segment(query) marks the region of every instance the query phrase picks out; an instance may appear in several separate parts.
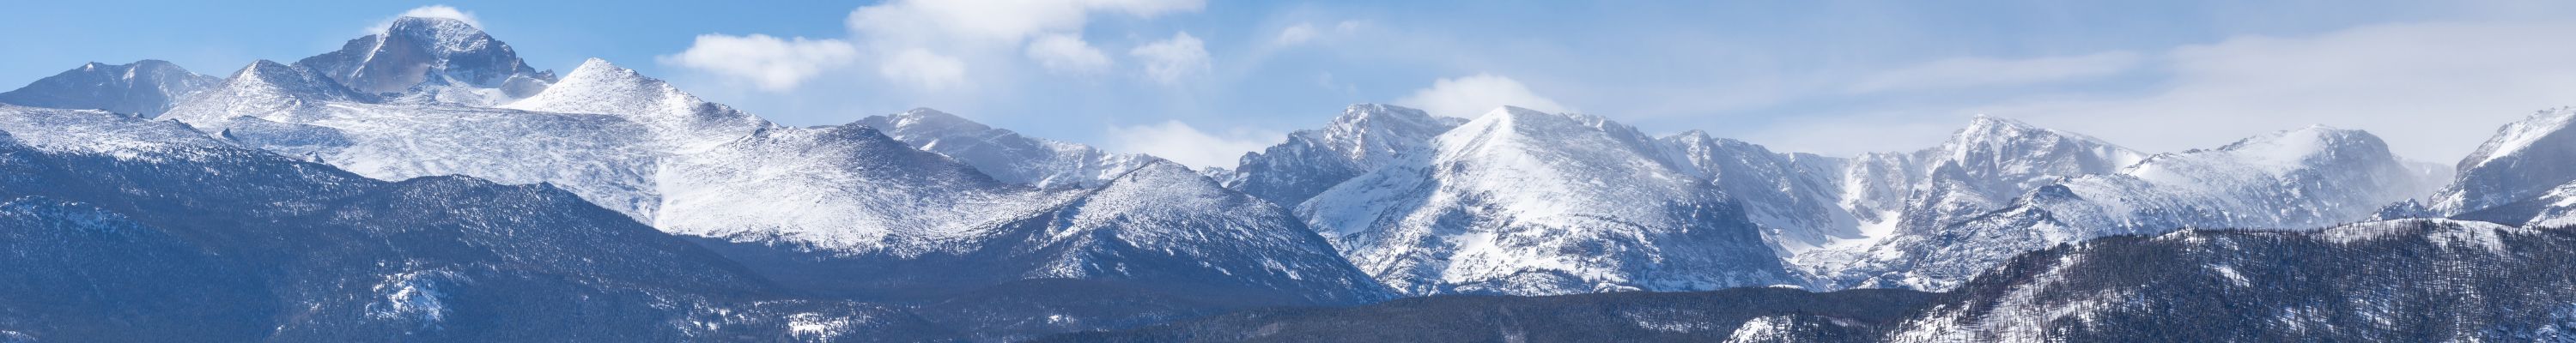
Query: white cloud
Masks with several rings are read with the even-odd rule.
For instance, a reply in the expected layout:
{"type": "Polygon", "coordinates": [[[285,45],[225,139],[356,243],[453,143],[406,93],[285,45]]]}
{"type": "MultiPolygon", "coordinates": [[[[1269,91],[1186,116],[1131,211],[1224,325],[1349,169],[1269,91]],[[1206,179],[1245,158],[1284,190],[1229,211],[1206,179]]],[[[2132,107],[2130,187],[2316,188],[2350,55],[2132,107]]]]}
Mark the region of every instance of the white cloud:
{"type": "MultiPolygon", "coordinates": [[[[1197,11],[1205,6],[1204,0],[894,0],[853,9],[843,21],[851,36],[841,39],[780,39],[757,34],[748,36],[704,35],[687,51],[661,58],[667,63],[730,79],[749,81],[771,91],[792,89],[815,77],[852,64],[874,64],[877,76],[896,86],[925,91],[972,90],[977,83],[1011,82],[1016,67],[1000,64],[1024,60],[1046,70],[1071,74],[1095,74],[1111,68],[1112,58],[1079,37],[1081,30],[1098,15],[1117,15],[1150,18],[1170,13],[1197,11]]],[[[1185,74],[1191,69],[1160,69],[1185,74]]],[[[846,68],[864,73],[866,68],[846,68]]]]}
{"type": "Polygon", "coordinates": [[[1112,63],[1104,53],[1085,42],[1079,36],[1067,34],[1050,34],[1031,40],[1025,50],[1029,58],[1038,62],[1044,67],[1052,71],[1085,74],[1096,73],[1105,69],[1112,63]]]}
{"type": "MultiPolygon", "coordinates": [[[[1321,38],[1325,38],[1328,32],[1318,28],[1314,23],[1302,22],[1282,29],[1273,41],[1273,45],[1285,46],[1302,44],[1321,38]]],[[[1334,25],[1329,33],[1336,35],[1348,35],[1360,29],[1363,24],[1355,20],[1345,20],[1334,25]]]]}
{"type": "Polygon", "coordinates": [[[1269,147],[1284,139],[1283,133],[1237,130],[1221,136],[1205,132],[1179,121],[1167,121],[1159,124],[1108,128],[1111,150],[1151,155],[1198,168],[1215,167],[1233,167],[1243,154],[1269,147]]]}
{"type": "Polygon", "coordinates": [[[2116,51],[2088,55],[2033,58],[2012,60],[1975,57],[1953,58],[1881,73],[1860,81],[1850,89],[1855,92],[1870,92],[2015,85],[2042,83],[2111,75],[2135,69],[2145,60],[2135,52],[2116,51]]]}
{"type": "Polygon", "coordinates": [[[733,36],[717,34],[699,35],[691,47],[678,54],[660,56],[656,59],[661,63],[684,67],[753,83],[761,89],[775,91],[791,89],[805,81],[829,70],[850,64],[859,56],[858,50],[847,42],[830,39],[809,39],[803,38],[781,39],[765,35],[733,36]]]}
{"type": "Polygon", "coordinates": [[[976,82],[996,82],[1008,77],[1010,68],[983,66],[1013,60],[1015,54],[1053,72],[1089,73],[1107,69],[1111,60],[1077,35],[1096,15],[1113,14],[1149,18],[1169,13],[1196,11],[1206,6],[1204,0],[896,0],[855,9],[844,20],[855,41],[876,54],[884,77],[912,86],[932,87],[924,89],[969,89],[976,82]]]}
{"type": "Polygon", "coordinates": [[[852,30],[886,39],[903,40],[970,40],[995,41],[1011,45],[1036,34],[1079,30],[1086,24],[1091,14],[1098,12],[1121,13],[1138,17],[1151,17],[1167,13],[1199,10],[1205,6],[1204,0],[898,0],[887,3],[859,8],[848,15],[847,24],[852,30]]]}
{"type": "Polygon", "coordinates": [[[1135,48],[1130,54],[1143,60],[1146,68],[1145,73],[1150,79],[1167,84],[1177,83],[1188,77],[1208,72],[1212,68],[1209,55],[1203,46],[1203,42],[1185,32],[1180,32],[1170,39],[1156,42],[1135,48]]]}
{"type": "Polygon", "coordinates": [[[1300,23],[1286,28],[1282,30],[1275,40],[1275,44],[1282,45],[1294,45],[1303,43],[1312,40],[1319,34],[1312,24],[1308,23],[1300,23]]]}
{"type": "Polygon", "coordinates": [[[1337,23],[1335,27],[1337,32],[1345,34],[1352,33],[1361,28],[1364,24],[1363,22],[1355,20],[1346,20],[1337,23]]]}
{"type": "Polygon", "coordinates": [[[896,54],[880,65],[880,73],[892,81],[930,90],[939,90],[962,86],[966,84],[966,65],[956,58],[942,55],[922,49],[909,49],[896,54]]]}
{"type": "Polygon", "coordinates": [[[459,20],[477,28],[483,27],[473,14],[447,5],[428,5],[408,10],[394,17],[384,19],[369,29],[370,33],[383,33],[388,29],[394,20],[404,17],[438,18],[459,20]]]}
{"type": "Polygon", "coordinates": [[[1437,80],[1432,87],[1419,90],[1411,95],[1396,101],[1396,104],[1422,109],[1431,114],[1455,117],[1473,117],[1502,106],[1514,106],[1547,112],[1568,112],[1572,110],[1551,99],[1538,95],[1518,81],[1506,77],[1488,74],[1479,74],[1472,76],[1437,80]]]}

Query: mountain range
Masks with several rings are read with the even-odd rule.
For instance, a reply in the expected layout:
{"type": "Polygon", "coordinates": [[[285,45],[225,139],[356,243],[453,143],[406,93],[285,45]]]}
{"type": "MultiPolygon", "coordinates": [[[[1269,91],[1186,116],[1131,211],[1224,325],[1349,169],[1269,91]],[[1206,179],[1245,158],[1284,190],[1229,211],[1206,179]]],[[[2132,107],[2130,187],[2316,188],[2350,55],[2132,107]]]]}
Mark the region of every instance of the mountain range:
{"type": "Polygon", "coordinates": [[[1602,116],[1502,107],[1472,118],[1446,118],[1399,106],[1362,104],[1225,168],[1192,169],[1166,160],[1029,136],[927,108],[808,128],[780,125],[599,58],[563,74],[529,68],[512,47],[461,20],[405,17],[333,51],[289,63],[256,61],[224,77],[201,76],[164,61],[84,65],[0,96],[0,252],[0,296],[0,341],[434,341],[1415,340],[2038,341],[2168,337],[2174,340],[2539,340],[2576,338],[2567,226],[2576,216],[2576,110],[2552,109],[2509,125],[2451,169],[2399,158],[2372,133],[2318,126],[2279,131],[2212,148],[2157,154],[2003,118],[1978,116],[1937,147],[1845,157],[1786,152],[1693,130],[1658,136],[1602,116]]]}

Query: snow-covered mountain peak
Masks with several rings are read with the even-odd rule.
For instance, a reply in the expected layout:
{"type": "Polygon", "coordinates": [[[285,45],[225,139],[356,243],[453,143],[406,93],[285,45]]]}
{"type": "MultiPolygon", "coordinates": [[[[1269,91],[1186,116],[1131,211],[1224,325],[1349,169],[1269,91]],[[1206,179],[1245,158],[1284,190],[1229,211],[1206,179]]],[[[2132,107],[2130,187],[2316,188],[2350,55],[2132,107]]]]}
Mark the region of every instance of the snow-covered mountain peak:
{"type": "Polygon", "coordinates": [[[299,74],[296,69],[287,65],[273,61],[264,59],[255,61],[244,67],[231,76],[228,80],[245,80],[262,81],[282,75],[292,75],[299,74]]]}
{"type": "Polygon", "coordinates": [[[241,116],[257,117],[275,121],[284,121],[295,117],[315,115],[315,111],[328,102],[342,101],[353,102],[371,102],[374,98],[346,88],[307,69],[266,60],[260,60],[246,66],[218,85],[177,103],[161,117],[178,120],[203,127],[241,116]]]}
{"type": "Polygon", "coordinates": [[[1465,119],[1432,116],[1421,110],[1381,104],[1356,104],[1347,108],[1320,132],[1304,132],[1296,133],[1327,143],[1344,154],[1347,160],[1363,168],[1373,169],[1402,151],[1414,148],[1417,144],[1463,123],[1465,119]]]}
{"type": "Polygon", "coordinates": [[[1350,179],[1302,203],[1298,210],[1316,230],[1327,233],[1355,264],[1390,285],[1415,294],[1452,293],[1556,294],[1628,289],[1683,290],[1784,282],[1776,255],[1740,208],[1723,204],[1723,196],[1659,141],[1597,116],[1549,113],[1504,106],[1439,135],[1422,151],[1406,154],[1389,165],[1350,179]]]}
{"type": "Polygon", "coordinates": [[[1980,114],[1974,117],[1968,126],[1956,132],[1939,149],[1952,160],[1991,159],[2009,158],[2013,156],[1989,153],[2025,149],[2064,149],[2068,152],[2083,153],[2126,160],[2122,164],[2135,161],[2144,155],[2086,135],[2044,128],[2016,120],[1980,114]]]}
{"type": "Polygon", "coordinates": [[[340,50],[299,60],[296,65],[310,68],[352,89],[371,94],[404,93],[403,99],[421,102],[486,106],[536,94],[556,79],[550,72],[539,72],[522,62],[512,48],[471,25],[459,20],[440,18],[403,17],[396,20],[384,32],[349,40],[340,50]]]}
{"type": "MultiPolygon", "coordinates": [[[[1680,168],[1642,168],[1638,163],[1667,163],[1653,139],[1628,126],[1598,116],[1567,113],[1549,113],[1506,105],[1455,128],[1434,140],[1442,161],[1469,161],[1463,167],[1486,170],[1487,176],[1551,178],[1558,175],[1512,175],[1553,170],[1580,172],[1589,167],[1630,169],[1629,172],[1667,172],[1680,168]],[[1574,164],[1562,164],[1558,162],[1585,162],[1574,164]]],[[[1654,165],[1658,167],[1675,167],[1670,165],[1654,165]]]]}
{"type": "MultiPolygon", "coordinates": [[[[124,66],[123,75],[127,78],[132,78],[142,73],[146,73],[151,70],[177,70],[184,71],[184,69],[173,63],[167,61],[155,59],[143,59],[124,66]]],[[[98,62],[88,62],[84,67],[88,69],[94,69],[106,65],[98,62]]]]}
{"type": "Polygon", "coordinates": [[[1970,140],[1974,138],[1991,137],[2011,137],[2043,133],[2054,134],[2054,131],[2009,118],[1980,114],[1973,115],[1968,125],[1954,133],[1953,140],[1970,140]]]}
{"type": "Polygon", "coordinates": [[[1348,107],[1326,127],[1328,131],[1352,132],[1401,128],[1454,126],[1463,119],[1432,116],[1421,110],[1391,105],[1375,104],[1355,104],[1348,107]]]}
{"type": "Polygon", "coordinates": [[[267,60],[258,60],[229,77],[224,88],[242,88],[249,87],[270,88],[298,95],[311,95],[338,98],[355,98],[364,96],[308,69],[267,60]]]}
{"type": "Polygon", "coordinates": [[[1452,129],[1434,143],[1460,149],[1442,148],[1443,152],[1503,152],[1493,148],[1526,148],[1534,150],[1554,150],[1567,151],[1597,149],[1612,149],[1628,155],[1657,156],[1661,153],[1652,138],[1629,126],[1611,121],[1604,117],[1574,113],[1551,113],[1510,106],[1504,106],[1452,129]]]}
{"type": "Polygon", "coordinates": [[[580,66],[543,91],[527,98],[501,106],[505,108],[550,112],[637,115],[663,115],[677,107],[684,111],[705,102],[660,80],[644,76],[633,70],[621,67],[599,58],[589,58],[580,66]]]}
{"type": "Polygon", "coordinates": [[[1513,106],[1502,106],[1471,120],[1461,126],[1505,126],[1533,132],[1545,131],[1556,129],[1582,127],[1603,127],[1607,125],[1616,125],[1606,118],[1594,115],[1575,113],[1553,113],[1513,106]],[[1480,122],[1488,124],[1479,125],[1480,122]]]}
{"type": "Polygon", "coordinates": [[[1859,268],[1848,269],[1845,282],[1866,280],[1863,285],[1945,289],[2016,254],[2059,244],[2113,235],[2161,233],[2186,228],[2309,230],[2370,218],[2386,205],[2411,199],[2430,191],[2433,181],[2390,152],[2382,141],[2367,132],[2316,126],[2255,136],[2219,148],[2158,155],[2111,174],[2066,175],[2009,200],[1925,219],[1909,219],[1909,224],[1866,254],[1859,268]]]}
{"type": "Polygon", "coordinates": [[[397,18],[387,27],[386,35],[409,37],[432,43],[434,47],[447,51],[466,51],[482,49],[495,42],[483,31],[464,21],[450,18],[414,17],[407,16],[397,18]]]}
{"type": "Polygon", "coordinates": [[[930,108],[924,107],[913,109],[891,115],[894,127],[902,127],[925,128],[934,127],[953,130],[971,130],[975,131],[988,130],[993,128],[956,115],[930,108]]]}
{"type": "Polygon", "coordinates": [[[1706,142],[1735,141],[1732,139],[1716,137],[1703,130],[1697,129],[1692,129],[1668,136],[1664,139],[1689,142],[1706,142]]]}
{"type": "MultiPolygon", "coordinates": [[[[957,115],[926,107],[922,107],[874,118],[863,119],[855,124],[871,126],[890,131],[889,135],[901,140],[909,136],[970,134],[975,133],[1008,133],[1014,137],[1019,136],[1005,129],[998,129],[957,115]]],[[[925,149],[935,148],[940,142],[921,142],[925,149]]],[[[959,142],[948,142],[953,145],[959,142]]]]}
{"type": "Polygon", "coordinates": [[[562,78],[561,82],[569,82],[578,79],[629,80],[625,82],[643,82],[650,79],[633,70],[622,67],[604,59],[595,57],[585,59],[583,63],[562,78]]]}
{"type": "Polygon", "coordinates": [[[1177,189],[1201,189],[1222,191],[1223,187],[1214,180],[1208,178],[1188,166],[1158,158],[1149,157],[1139,162],[1139,166],[1133,168],[1104,184],[1102,188],[1112,188],[1124,186],[1163,187],[1173,187],[1177,189]]]}
{"type": "Polygon", "coordinates": [[[222,82],[220,78],[196,74],[167,61],[147,59],[121,65],[89,62],[79,67],[31,83],[24,87],[0,94],[0,103],[52,108],[97,109],[149,118],[158,116],[169,109],[178,100],[222,82]]]}
{"type": "Polygon", "coordinates": [[[2510,123],[2499,129],[2497,135],[2486,142],[2476,151],[2462,161],[2459,167],[2464,170],[2484,166],[2495,161],[2527,150],[2546,139],[2554,137],[2568,128],[2571,123],[2576,123],[2576,107],[2564,107],[2539,111],[2521,121],[2510,123]]]}
{"type": "Polygon", "coordinates": [[[1380,104],[1356,104],[1350,106],[1320,129],[1299,130],[1288,135],[1286,142],[1243,157],[1231,175],[1224,175],[1226,186],[1283,206],[1294,207],[1321,192],[1353,177],[1394,163],[1401,155],[1414,153],[1429,154],[1433,138],[1462,124],[1466,119],[1433,116],[1416,109],[1380,104]]]}
{"type": "MultiPolygon", "coordinates": [[[[2395,197],[2402,199],[2430,191],[2432,181],[2411,177],[2417,174],[2392,153],[2381,139],[2365,131],[2338,129],[2320,125],[2299,129],[2274,132],[2243,139],[2216,149],[2159,155],[2124,169],[2119,173],[2164,185],[2231,188],[2252,188],[2256,186],[2225,183],[2226,177],[2251,177],[2260,175],[2296,180],[2311,180],[2317,176],[2302,176],[2302,171],[2312,174],[2331,172],[2335,174],[2349,173],[2386,174],[2372,180],[2387,182],[2382,189],[2353,188],[2360,194],[2374,195],[2373,199],[2395,197]]],[[[2246,182],[2272,182],[2272,179],[2251,179],[2246,182]]]]}
{"type": "Polygon", "coordinates": [[[1935,160],[1925,162],[1935,187],[1963,187],[1981,197],[1992,200],[2010,197],[2060,177],[2112,172],[2146,158],[2144,154],[2084,135],[2039,127],[2011,119],[1979,115],[1940,146],[1923,154],[1935,160]]]}
{"type": "Polygon", "coordinates": [[[2296,168],[2340,157],[2362,157],[2357,155],[2372,157],[2390,156],[2385,143],[2375,136],[2364,131],[2339,129],[2321,125],[2315,125],[2304,128],[2274,132],[2244,139],[2221,147],[2216,150],[2229,152],[2245,165],[2284,168],[2296,168]]]}
{"type": "Polygon", "coordinates": [[[970,166],[1001,181],[1045,188],[1095,187],[1153,158],[1138,154],[1113,154],[1085,145],[1024,136],[1011,130],[995,128],[955,115],[928,108],[918,108],[900,113],[867,117],[845,126],[874,127],[890,137],[919,149],[943,155],[970,166]]]}
{"type": "MultiPolygon", "coordinates": [[[[1758,144],[1731,138],[1717,137],[1703,130],[1693,129],[1663,137],[1659,139],[1675,147],[1687,150],[1696,147],[1724,150],[1736,153],[1744,154],[1774,156],[1785,159],[1798,159],[1802,158],[1817,159],[1830,159],[1826,157],[1801,153],[1782,154],[1774,153],[1766,147],[1758,144]]],[[[1708,172],[1717,172],[1715,169],[1708,172]]]]}
{"type": "Polygon", "coordinates": [[[1970,129],[1989,127],[2019,127],[2036,129],[2036,127],[2016,120],[1982,113],[1972,114],[1970,129]]]}
{"type": "Polygon", "coordinates": [[[2456,179],[2433,197],[2429,207],[2437,214],[2451,216],[2476,214],[2473,219],[2518,224],[2525,220],[2539,221],[2548,219],[2533,216],[2549,216],[2571,206],[2560,199],[2576,195],[2554,190],[2576,182],[2576,128],[2576,106],[2538,111],[2525,119],[2504,126],[2475,152],[2458,163],[2456,179]]]}
{"type": "Polygon", "coordinates": [[[692,151],[748,134],[752,130],[773,125],[764,120],[723,105],[711,103],[681,90],[661,80],[645,76],[601,59],[593,58],[587,60],[578,68],[542,91],[522,99],[498,107],[532,111],[615,115],[648,126],[685,151],[692,151]]]}

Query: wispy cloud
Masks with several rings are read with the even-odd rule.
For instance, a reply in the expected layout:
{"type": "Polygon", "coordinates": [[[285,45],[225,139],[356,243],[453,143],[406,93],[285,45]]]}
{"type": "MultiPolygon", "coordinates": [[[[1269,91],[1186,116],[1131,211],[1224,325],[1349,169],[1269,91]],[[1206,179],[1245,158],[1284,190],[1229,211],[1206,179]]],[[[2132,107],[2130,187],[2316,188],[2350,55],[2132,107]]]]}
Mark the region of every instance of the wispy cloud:
{"type": "MultiPolygon", "coordinates": [[[[1011,61],[994,55],[1020,55],[1050,71],[1089,74],[1113,65],[1109,56],[1101,53],[1078,33],[1097,15],[1112,14],[1148,18],[1171,13],[1196,11],[1206,6],[1203,0],[1140,0],[1112,1],[1062,0],[900,0],[855,9],[845,22],[856,38],[872,49],[897,53],[878,60],[887,77],[935,90],[972,88],[976,76],[1001,77],[1000,68],[980,64],[1011,61]],[[924,75],[953,75],[959,77],[938,82],[919,82],[924,75]],[[919,67],[936,65],[938,73],[921,73],[919,67]]],[[[1148,69],[1159,65],[1149,60],[1148,69]]]]}
{"type": "Polygon", "coordinates": [[[1566,112],[1572,109],[1544,96],[1539,95],[1518,81],[1507,77],[1488,74],[1479,74],[1471,76],[1436,80],[1431,87],[1418,90],[1411,95],[1398,100],[1396,104],[1423,109],[1430,114],[1455,117],[1472,117],[1502,106],[1514,106],[1549,112],[1566,112]]]}
{"type": "Polygon", "coordinates": [[[437,18],[458,20],[478,28],[483,27],[482,23],[470,12],[465,11],[446,5],[429,5],[414,8],[392,17],[381,20],[369,29],[369,33],[383,33],[389,28],[394,20],[403,17],[437,18]]]}
{"type": "Polygon", "coordinates": [[[1854,92],[1873,92],[2034,84],[2111,75],[2136,69],[2145,61],[2139,54],[2123,51],[2115,51],[2087,55],[2017,59],[2002,59],[1975,57],[1951,58],[1880,73],[1857,82],[1849,89],[1854,92]]]}
{"type": "Polygon", "coordinates": [[[1364,24],[1355,20],[1344,20],[1328,28],[1319,28],[1312,22],[1302,22],[1283,28],[1273,40],[1273,44],[1282,46],[1297,45],[1302,44],[1332,35],[1347,35],[1356,31],[1364,24]]]}

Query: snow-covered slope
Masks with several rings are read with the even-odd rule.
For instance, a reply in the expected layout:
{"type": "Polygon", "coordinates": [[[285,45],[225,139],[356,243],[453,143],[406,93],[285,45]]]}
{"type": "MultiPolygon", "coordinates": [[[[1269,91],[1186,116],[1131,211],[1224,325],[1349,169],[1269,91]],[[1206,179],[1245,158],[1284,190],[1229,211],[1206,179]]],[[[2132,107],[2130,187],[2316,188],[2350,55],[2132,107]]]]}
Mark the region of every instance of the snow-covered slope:
{"type": "Polygon", "coordinates": [[[1917,227],[1940,225],[2000,208],[2012,198],[2065,177],[2109,173],[2144,159],[2146,155],[2080,134],[2041,128],[2013,120],[1979,115],[1939,147],[1916,153],[1915,163],[1923,168],[1922,179],[1907,198],[1900,225],[1917,227]]]}
{"type": "Polygon", "coordinates": [[[842,125],[816,128],[771,127],[703,152],[673,156],[656,177],[663,183],[655,189],[665,200],[653,224],[669,232],[744,241],[794,242],[847,253],[883,253],[905,258],[936,250],[972,249],[969,239],[1009,217],[1055,201],[1024,187],[999,182],[939,155],[914,149],[865,126],[842,125]]]}
{"type": "Polygon", "coordinates": [[[296,157],[326,163],[373,178],[391,180],[440,175],[469,175],[507,184],[553,183],[599,204],[642,220],[649,220],[659,204],[652,179],[663,152],[652,129],[618,116],[591,114],[571,114],[450,106],[367,103],[335,84],[289,66],[263,62],[236,74],[225,86],[188,99],[166,117],[234,141],[296,157]]]}
{"type": "Polygon", "coordinates": [[[1506,106],[1438,136],[1430,153],[1399,154],[1400,159],[1324,192],[1299,207],[1299,214],[1333,241],[1352,262],[1390,286],[1409,294],[1484,293],[1535,295],[1621,290],[1694,290],[1794,282],[1740,207],[1729,203],[1670,156],[1660,142],[1626,126],[1588,115],[1554,114],[1506,106]]]}
{"type": "Polygon", "coordinates": [[[2559,108],[2538,112],[2523,120],[2504,126],[2477,151],[2459,162],[2456,179],[2433,196],[2428,205],[2433,214],[2516,225],[2542,222],[2564,217],[2576,198],[2576,161],[2576,130],[2569,127],[2576,122],[2576,108],[2559,108]]]}
{"type": "Polygon", "coordinates": [[[828,273],[828,278],[789,277],[781,281],[868,297],[909,297],[903,293],[957,292],[1022,279],[1057,278],[1136,281],[1196,285],[1196,291],[1227,292],[1246,297],[1281,297],[1265,303],[1345,303],[1382,298],[1383,290],[1333,254],[1333,248],[1282,209],[1226,189],[1184,167],[1154,158],[1096,188],[1044,190],[997,181],[937,154],[913,149],[864,125],[771,129],[711,151],[674,160],[664,179],[668,204],[657,225],[682,234],[722,238],[730,244],[772,246],[770,250],[728,250],[729,254],[751,261],[782,260],[755,264],[781,272],[828,273]]]}
{"type": "Polygon", "coordinates": [[[1789,256],[1838,241],[1866,238],[1858,220],[1849,210],[1839,205],[1844,187],[1837,178],[1847,166],[1845,160],[1809,154],[1777,154],[1762,146],[1736,140],[1711,137],[1703,131],[1693,130],[1661,139],[1691,168],[1684,169],[1695,177],[1706,180],[1732,203],[1741,206],[1754,223],[1761,225],[1766,241],[1779,249],[1782,256],[1789,256]]]}
{"type": "Polygon", "coordinates": [[[1178,289],[1276,299],[1242,299],[1254,303],[1290,304],[1301,303],[1350,304],[1387,299],[1390,292],[1340,258],[1330,244],[1307,228],[1286,209],[1228,189],[1180,164],[1154,160],[1119,176],[1097,190],[1083,191],[1066,203],[1002,228],[1005,238],[984,249],[1025,252],[1043,263],[1025,273],[1032,277],[1132,280],[1178,289]],[[1209,280],[1244,280],[1240,282],[1213,282],[1209,280]]]}
{"type": "Polygon", "coordinates": [[[1146,341],[1425,341],[1644,342],[2241,342],[2309,341],[2358,342],[2566,342],[2576,337],[2576,274],[2568,273],[2564,262],[2576,256],[2576,231],[2519,228],[2478,222],[2415,219],[2351,224],[2320,231],[2183,230],[2154,236],[2121,236],[2069,244],[2023,255],[1954,292],[1934,293],[1884,289],[1847,290],[1825,293],[1773,288],[1744,288],[1705,292],[1629,292],[1542,297],[1427,297],[1348,307],[1268,309],[1212,316],[1131,330],[1070,334],[1038,340],[1044,342],[1146,341]]]}
{"type": "Polygon", "coordinates": [[[415,103],[437,103],[488,106],[536,94],[556,79],[551,72],[539,72],[523,63],[512,48],[461,20],[442,18],[401,17],[392,21],[385,32],[349,40],[340,50],[300,60],[295,65],[308,68],[354,90],[369,94],[402,94],[390,100],[415,103]]]}
{"type": "Polygon", "coordinates": [[[1859,238],[1833,240],[1821,248],[1802,251],[1792,258],[1797,265],[1829,273],[1861,258],[1863,252],[1902,231],[1924,232],[2004,207],[2012,199],[2048,183],[2072,176],[2109,173],[2147,157],[2143,154],[2080,134],[2047,129],[2008,119],[1979,115],[1939,146],[1909,153],[1870,153],[1847,161],[1840,172],[1840,206],[1854,217],[1859,238]]]}
{"type": "MultiPolygon", "coordinates": [[[[368,98],[306,68],[262,63],[228,81],[224,91],[191,98],[169,117],[237,144],[270,150],[382,179],[461,174],[512,184],[548,184],[661,229],[718,248],[728,258],[762,262],[755,271],[800,291],[863,298],[926,301],[1024,280],[1073,278],[1082,281],[1159,283],[1192,287],[1153,288],[1153,292],[1255,305],[1342,303],[1375,299],[1385,293],[1344,262],[1304,256],[1331,256],[1331,247],[1275,207],[1268,218],[1240,208],[1263,202],[1244,200],[1213,208],[1187,195],[1232,194],[1195,174],[1109,182],[1135,168],[1108,171],[1095,182],[1131,184],[1125,189],[1173,192],[1167,197],[1118,198],[1114,207],[1081,189],[1045,189],[999,181],[947,156],[921,150],[860,124],[788,128],[694,96],[605,61],[593,60],[549,88],[494,109],[466,103],[368,98]],[[966,281],[907,284],[885,273],[839,273],[845,270],[894,270],[966,281]],[[1050,213],[1092,221],[1074,225],[1033,219],[1050,213]],[[1062,229],[1117,233],[1054,238],[1062,229]]],[[[1201,302],[1108,314],[1116,324],[1207,309],[1201,302]]],[[[1013,312],[987,315],[977,320],[1040,314],[1013,312]]],[[[1160,160],[1127,156],[1136,166],[1160,160]]],[[[1089,329],[1076,323],[1061,323],[1061,329],[1089,329]]]]}
{"type": "Polygon", "coordinates": [[[1113,154],[1085,145],[1028,137],[1009,130],[994,128],[950,114],[927,108],[919,108],[896,114],[873,116],[859,120],[856,124],[876,128],[888,136],[920,149],[940,154],[971,166],[1001,181],[1044,188],[1096,187],[1119,175],[1149,162],[1152,158],[1137,154],[1113,154]]]}
{"type": "Polygon", "coordinates": [[[0,103],[39,107],[82,109],[98,109],[148,118],[155,117],[168,110],[177,100],[220,83],[223,79],[193,73],[167,61],[147,59],[128,64],[110,65],[95,62],[39,80],[19,89],[0,93],[0,103]]]}
{"type": "Polygon", "coordinates": [[[651,78],[593,57],[541,93],[498,107],[540,112],[599,114],[617,116],[651,129],[659,141],[675,152],[697,151],[747,135],[753,131],[777,126],[767,121],[724,105],[706,101],[678,89],[658,79],[651,78]]]}
{"type": "Polygon", "coordinates": [[[718,255],[543,185],[506,186],[459,176],[382,181],[231,144],[168,121],[150,121],[106,112],[0,107],[0,229],[0,294],[0,320],[16,338],[50,341],[359,341],[397,337],[425,341],[686,341],[788,336],[803,331],[844,335],[890,335],[890,340],[922,340],[923,324],[898,308],[832,300],[801,300],[718,255]],[[838,320],[842,326],[790,328],[805,318],[838,320]]]}
{"type": "MultiPolygon", "coordinates": [[[[1846,160],[1839,174],[1841,189],[1838,204],[1860,224],[1864,237],[1883,237],[1892,232],[1906,212],[1908,201],[1916,188],[1927,176],[1927,169],[1920,165],[1915,157],[1921,153],[1892,153],[1883,152],[1866,154],[1846,160]]],[[[1864,241],[1847,241],[1842,244],[1860,243],[1864,241]]]]}
{"type": "Polygon", "coordinates": [[[1374,104],[1351,105],[1324,128],[1291,133],[1286,142],[1243,157],[1236,168],[1222,177],[1227,186],[1283,206],[1294,207],[1334,186],[1357,176],[1393,163],[1404,153],[1428,153],[1432,138],[1461,124],[1463,119],[1431,116],[1420,110],[1395,106],[1374,104]]]}
{"type": "Polygon", "coordinates": [[[1942,225],[1901,227],[1895,235],[1870,248],[1857,264],[1828,278],[1865,287],[1898,287],[1944,290],[2015,255],[2056,245],[2110,235],[2159,233],[2184,228],[2265,229],[2313,229],[2368,219],[2385,205],[2411,199],[2430,190],[2433,184],[2392,154],[2378,138],[2360,131],[2313,127],[2252,137],[2217,149],[2158,155],[2115,173],[2075,177],[2044,186],[1998,210],[1942,225]]]}
{"type": "Polygon", "coordinates": [[[341,102],[363,103],[375,101],[374,97],[356,92],[307,69],[260,59],[234,73],[219,85],[182,99],[159,118],[196,123],[218,122],[237,116],[250,116],[292,118],[306,118],[319,116],[326,103],[341,102]]]}

